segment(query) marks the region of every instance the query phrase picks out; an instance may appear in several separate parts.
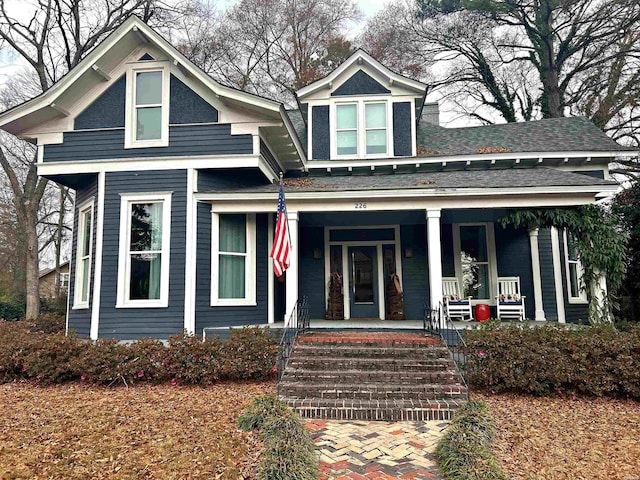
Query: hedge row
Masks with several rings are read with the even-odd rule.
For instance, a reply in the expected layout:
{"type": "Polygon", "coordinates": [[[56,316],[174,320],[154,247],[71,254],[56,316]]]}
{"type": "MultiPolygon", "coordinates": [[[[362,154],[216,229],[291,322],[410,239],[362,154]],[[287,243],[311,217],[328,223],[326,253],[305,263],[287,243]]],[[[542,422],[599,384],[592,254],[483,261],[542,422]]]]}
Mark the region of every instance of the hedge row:
{"type": "Polygon", "coordinates": [[[313,480],[317,479],[318,461],[314,443],[300,416],[293,412],[283,403],[270,396],[262,396],[256,398],[252,404],[248,406],[238,419],[238,424],[244,431],[252,431],[257,430],[261,433],[265,446],[261,460],[259,476],[260,480],[313,480]]]}
{"type": "Polygon", "coordinates": [[[170,338],[167,345],[152,339],[141,339],[129,344],[121,344],[114,340],[101,339],[94,343],[81,340],[73,335],[67,336],[61,333],[51,334],[40,332],[35,324],[23,322],[0,322],[0,383],[23,379],[32,379],[44,384],[80,381],[107,385],[120,381],[125,383],[148,382],[158,383],[167,382],[182,384],[209,385],[220,380],[259,379],[273,376],[278,347],[267,330],[258,327],[232,330],[229,340],[222,341],[214,337],[203,341],[193,336],[177,335],[170,338]]]}
{"type": "Polygon", "coordinates": [[[622,332],[611,325],[571,328],[549,325],[541,327],[489,324],[465,333],[468,376],[472,386],[490,389],[494,391],[513,391],[541,395],[569,392],[593,396],[614,396],[640,398],[640,326],[633,326],[622,332]]]}
{"type": "Polygon", "coordinates": [[[486,405],[479,401],[469,401],[457,411],[445,435],[439,442],[436,449],[436,458],[440,469],[448,480],[507,480],[506,475],[502,472],[491,451],[491,444],[495,436],[496,430],[486,405]]]}

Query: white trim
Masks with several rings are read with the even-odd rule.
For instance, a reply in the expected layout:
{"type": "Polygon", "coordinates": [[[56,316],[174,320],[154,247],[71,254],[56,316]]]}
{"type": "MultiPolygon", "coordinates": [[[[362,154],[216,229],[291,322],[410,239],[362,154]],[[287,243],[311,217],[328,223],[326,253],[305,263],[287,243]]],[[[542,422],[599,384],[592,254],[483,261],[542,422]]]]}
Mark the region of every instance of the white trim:
{"type": "MultiPolygon", "coordinates": [[[[498,276],[497,271],[497,261],[494,222],[462,222],[462,223],[452,223],[453,236],[455,276],[460,283],[461,290],[463,289],[462,276],[462,272],[460,256],[461,250],[460,227],[473,226],[484,226],[485,230],[487,246],[487,261],[482,263],[487,263],[490,284],[489,287],[489,298],[475,298],[471,300],[472,304],[484,303],[495,304],[495,297],[497,294],[497,280],[498,276]]],[[[464,297],[464,291],[460,292],[464,297]]]]}
{"type": "MultiPolygon", "coordinates": [[[[349,320],[351,317],[351,296],[349,268],[349,261],[348,248],[343,245],[342,250],[343,281],[343,304],[344,316],[345,320],[349,320]]],[[[327,282],[324,284],[327,285],[327,282]]]]}
{"type": "Polygon", "coordinates": [[[378,304],[379,318],[382,320],[386,319],[386,304],[385,299],[384,278],[384,273],[383,256],[382,245],[378,244],[376,247],[378,278],[378,304]]]}
{"type": "MultiPolygon", "coordinates": [[[[530,228],[528,233],[530,244],[534,296],[535,312],[534,321],[546,321],[546,316],[544,311],[543,292],[542,288],[541,271],[539,249],[539,228],[530,228]]],[[[522,297],[522,292],[519,293],[522,297]]]]}
{"type": "Polygon", "coordinates": [[[125,116],[125,138],[124,149],[168,146],[169,138],[170,73],[169,62],[143,62],[141,63],[127,65],[126,74],[126,93],[125,116]],[[136,129],[137,105],[135,101],[137,84],[137,74],[146,72],[162,72],[162,102],[158,105],[151,105],[154,107],[161,106],[161,136],[159,139],[147,140],[138,140],[136,137],[136,129]]]}
{"type": "Polygon", "coordinates": [[[101,276],[103,257],[104,210],[105,198],[106,176],[105,172],[98,173],[98,200],[96,232],[96,247],[94,265],[95,266],[93,288],[93,295],[91,316],[90,337],[93,341],[98,338],[99,330],[99,322],[101,303],[101,276]]]}
{"type": "Polygon", "coordinates": [[[195,335],[195,305],[196,293],[197,245],[197,203],[194,199],[195,170],[187,169],[187,193],[186,216],[185,263],[185,289],[184,312],[184,327],[188,334],[195,335]]]}
{"type": "Polygon", "coordinates": [[[295,305],[295,303],[299,298],[299,220],[299,215],[297,211],[293,211],[289,206],[287,214],[287,224],[290,242],[290,267],[286,270],[285,287],[285,321],[288,321],[295,305]]]}
{"type": "Polygon", "coordinates": [[[256,273],[256,218],[255,214],[249,213],[240,213],[245,215],[246,251],[243,255],[245,259],[245,298],[219,298],[219,258],[220,254],[219,245],[219,218],[221,213],[212,210],[211,257],[211,291],[210,306],[256,306],[256,288],[257,284],[256,273]]]}
{"type": "Polygon", "coordinates": [[[563,229],[564,254],[567,295],[568,304],[588,304],[587,292],[582,280],[583,274],[583,268],[579,259],[575,261],[570,261],[569,258],[567,229],[563,229]],[[571,286],[570,263],[575,263],[577,266],[578,281],[580,285],[578,285],[578,296],[576,297],[572,296],[571,286]]]}
{"type": "Polygon", "coordinates": [[[144,193],[135,193],[121,194],[118,273],[117,298],[116,308],[161,308],[168,307],[170,253],[171,225],[171,219],[172,215],[171,206],[172,192],[146,192],[144,193]],[[151,300],[132,300],[128,298],[130,282],[130,254],[129,250],[131,223],[130,206],[135,203],[162,203],[163,209],[162,241],[161,256],[161,275],[160,298],[151,300]]]}
{"type": "Polygon", "coordinates": [[[74,296],[72,309],[88,309],[90,306],[90,300],[92,291],[91,286],[91,280],[93,272],[91,266],[94,253],[93,249],[95,216],[94,199],[92,197],[77,208],[78,216],[78,231],[75,248],[76,254],[76,268],[74,282],[74,296]],[[88,271],[85,279],[81,265],[83,258],[79,253],[85,240],[84,236],[85,228],[84,214],[90,213],[89,236],[89,251],[87,256],[85,257],[88,262],[88,271]],[[80,298],[80,293],[86,286],[86,301],[80,298]]]}
{"type": "Polygon", "coordinates": [[[267,312],[268,316],[268,324],[272,324],[275,323],[275,276],[273,268],[273,258],[270,257],[270,252],[275,233],[274,221],[274,217],[272,213],[268,213],[267,216],[267,244],[266,248],[267,268],[267,279],[268,283],[267,287],[268,295],[268,308],[267,312]]]}
{"type": "Polygon", "coordinates": [[[564,295],[563,291],[560,253],[558,228],[554,227],[551,227],[551,236],[552,254],[554,274],[555,292],[556,295],[557,319],[559,323],[566,323],[566,318],[564,302],[564,295]]]}
{"type": "MultiPolygon", "coordinates": [[[[437,209],[426,209],[427,245],[427,265],[429,276],[429,283],[430,305],[432,310],[440,310],[443,297],[442,272],[442,257],[441,234],[441,210],[437,209]]],[[[443,316],[442,321],[442,327],[446,326],[446,320],[443,316]]]]}

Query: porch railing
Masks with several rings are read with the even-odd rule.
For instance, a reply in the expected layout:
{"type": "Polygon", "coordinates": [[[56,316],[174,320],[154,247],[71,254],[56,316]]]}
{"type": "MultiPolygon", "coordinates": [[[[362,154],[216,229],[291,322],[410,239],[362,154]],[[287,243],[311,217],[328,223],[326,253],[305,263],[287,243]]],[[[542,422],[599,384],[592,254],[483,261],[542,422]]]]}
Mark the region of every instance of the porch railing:
{"type": "Polygon", "coordinates": [[[280,383],[295,343],[298,336],[309,328],[310,318],[309,320],[308,300],[306,296],[301,297],[303,298],[297,300],[295,305],[290,315],[285,322],[279,346],[279,353],[277,361],[278,378],[277,395],[280,396],[280,383]]]}
{"type": "Polygon", "coordinates": [[[442,302],[433,310],[425,299],[424,306],[424,315],[423,326],[426,333],[439,336],[449,351],[457,370],[461,377],[468,391],[469,390],[467,378],[466,357],[463,352],[466,348],[466,343],[461,332],[455,325],[447,314],[442,302]]]}

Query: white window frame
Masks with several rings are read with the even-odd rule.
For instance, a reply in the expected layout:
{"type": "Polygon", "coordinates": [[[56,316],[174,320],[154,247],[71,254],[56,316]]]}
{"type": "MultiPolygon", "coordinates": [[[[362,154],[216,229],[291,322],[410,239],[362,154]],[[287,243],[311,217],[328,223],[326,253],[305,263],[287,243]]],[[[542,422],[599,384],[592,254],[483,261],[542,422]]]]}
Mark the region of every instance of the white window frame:
{"type": "Polygon", "coordinates": [[[211,250],[212,254],[211,261],[211,306],[256,306],[256,234],[256,215],[252,213],[240,212],[228,212],[220,213],[212,212],[212,243],[211,250]],[[228,254],[219,250],[219,235],[220,215],[227,214],[242,214],[246,216],[246,234],[245,275],[245,298],[219,298],[219,257],[221,253],[228,254]]]}
{"type": "Polygon", "coordinates": [[[127,66],[126,75],[126,95],[125,118],[125,148],[143,148],[164,146],[168,146],[169,140],[169,121],[170,87],[170,69],[167,62],[158,62],[147,61],[127,66]],[[162,72],[162,103],[155,106],[161,106],[162,110],[161,125],[161,138],[149,140],[136,140],[136,106],[135,102],[136,94],[136,78],[137,74],[142,72],[162,72]]]}
{"type": "Polygon", "coordinates": [[[61,288],[68,288],[70,279],[69,274],[68,272],[60,272],[59,275],[57,282],[61,288]]]}
{"type": "Polygon", "coordinates": [[[576,260],[572,260],[569,258],[568,237],[567,229],[563,229],[563,235],[564,251],[567,297],[569,304],[588,304],[587,292],[583,280],[584,270],[579,258],[576,260]],[[570,264],[574,264],[576,265],[579,282],[578,289],[578,296],[572,296],[572,287],[570,271],[570,264]]]}
{"type": "Polygon", "coordinates": [[[495,304],[495,297],[497,294],[497,261],[494,222],[474,222],[472,223],[456,223],[452,224],[453,235],[454,261],[455,273],[461,288],[463,288],[462,281],[462,267],[460,258],[461,250],[460,227],[475,226],[485,226],[487,250],[487,259],[490,285],[489,290],[490,298],[473,298],[471,304],[495,304]]]}
{"type": "Polygon", "coordinates": [[[161,308],[168,307],[171,224],[171,204],[172,192],[153,192],[149,193],[121,194],[119,251],[117,297],[116,308],[161,308]],[[159,299],[151,299],[133,300],[129,299],[131,262],[130,248],[131,218],[131,205],[138,203],[163,203],[163,221],[161,259],[161,282],[159,299]]]}
{"type": "MultiPolygon", "coordinates": [[[[330,103],[330,111],[329,120],[331,151],[331,160],[354,159],[388,158],[393,156],[393,124],[392,109],[393,103],[389,98],[368,97],[356,99],[348,98],[341,100],[335,100],[330,103]],[[366,124],[365,105],[380,103],[385,104],[386,118],[386,140],[387,149],[385,153],[369,154],[366,153],[366,133],[367,129],[366,124]],[[337,110],[339,105],[347,105],[350,104],[357,104],[357,150],[356,154],[338,155],[337,150],[337,110]]],[[[380,128],[370,128],[373,130],[380,128]]]]}
{"type": "Polygon", "coordinates": [[[91,283],[93,251],[93,236],[95,216],[94,205],[94,200],[92,199],[82,204],[78,209],[78,234],[76,240],[76,247],[75,254],[76,258],[75,267],[74,296],[74,301],[72,309],[86,309],[90,307],[91,289],[91,283]],[[84,216],[87,211],[91,212],[91,216],[89,232],[89,255],[84,257],[88,259],[89,265],[86,279],[83,275],[83,270],[81,267],[83,258],[80,257],[81,246],[84,244],[85,221],[84,216]],[[82,301],[79,287],[83,284],[86,284],[87,292],[87,299],[82,301]]]}

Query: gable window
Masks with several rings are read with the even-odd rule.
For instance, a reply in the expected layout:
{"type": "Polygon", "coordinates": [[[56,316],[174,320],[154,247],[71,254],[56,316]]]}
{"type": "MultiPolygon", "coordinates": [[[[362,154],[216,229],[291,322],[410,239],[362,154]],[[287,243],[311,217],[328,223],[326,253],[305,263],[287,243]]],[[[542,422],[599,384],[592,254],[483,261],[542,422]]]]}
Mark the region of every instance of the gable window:
{"type": "Polygon", "coordinates": [[[74,304],[73,308],[89,308],[89,296],[91,271],[93,226],[93,201],[92,201],[80,207],[78,217],[78,232],[76,250],[77,259],[76,266],[74,300],[74,304]]]}
{"type": "Polygon", "coordinates": [[[583,280],[583,268],[581,264],[573,235],[565,229],[564,234],[564,247],[567,281],[568,298],[570,303],[587,303],[587,295],[583,280]]]}
{"type": "Polygon", "coordinates": [[[159,62],[146,62],[138,68],[132,66],[127,73],[127,116],[125,124],[126,133],[125,148],[164,146],[168,145],[169,93],[169,69],[161,66],[159,62]]]}
{"type": "Polygon", "coordinates": [[[255,215],[247,214],[213,214],[212,229],[212,290],[211,301],[212,305],[255,305],[256,278],[255,265],[255,215]]]}
{"type": "Polygon", "coordinates": [[[118,286],[118,307],[168,307],[170,221],[171,217],[171,193],[161,194],[142,194],[122,195],[121,202],[120,247],[118,286]]]}
{"type": "Polygon", "coordinates": [[[474,300],[489,301],[493,299],[493,286],[497,280],[497,276],[494,232],[492,223],[484,224],[454,224],[454,260],[457,278],[460,282],[464,297],[472,296],[474,300]]]}
{"type": "Polygon", "coordinates": [[[355,102],[334,103],[332,140],[334,157],[365,158],[386,157],[389,153],[389,145],[390,141],[388,123],[389,125],[389,103],[385,101],[376,101],[360,100],[355,102]]]}

